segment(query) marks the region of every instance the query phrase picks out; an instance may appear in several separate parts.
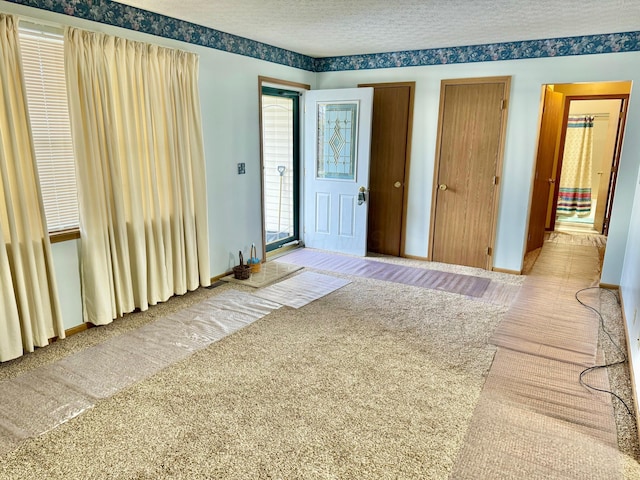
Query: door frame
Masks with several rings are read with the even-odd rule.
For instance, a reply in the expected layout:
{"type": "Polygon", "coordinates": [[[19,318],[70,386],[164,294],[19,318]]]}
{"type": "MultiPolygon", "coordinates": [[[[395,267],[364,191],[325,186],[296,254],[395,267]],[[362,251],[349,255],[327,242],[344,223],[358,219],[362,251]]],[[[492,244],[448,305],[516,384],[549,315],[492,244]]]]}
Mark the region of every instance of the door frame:
{"type": "Polygon", "coordinates": [[[505,92],[500,134],[499,145],[496,162],[496,187],[493,199],[490,232],[490,249],[485,267],[486,270],[492,270],[495,246],[497,221],[501,187],[502,173],[506,140],[506,132],[510,94],[511,76],[495,76],[489,77],[454,79],[441,79],[437,137],[434,161],[434,173],[432,191],[430,222],[427,261],[433,261],[433,254],[435,231],[436,202],[440,169],[440,160],[444,117],[445,87],[451,85],[465,85],[499,83],[503,83],[505,92]]]}
{"type": "Polygon", "coordinates": [[[560,177],[562,170],[563,159],[571,101],[578,100],[620,100],[622,101],[614,151],[611,168],[612,168],[609,180],[610,185],[607,196],[606,202],[604,234],[607,235],[608,231],[608,226],[617,178],[617,173],[626,123],[627,108],[630,94],[594,94],[590,95],[565,95],[561,130],[559,142],[558,155],[556,167],[553,173],[554,183],[554,193],[550,221],[550,230],[555,231],[557,208],[557,201],[559,193],[560,177]]]}
{"type": "Polygon", "coordinates": [[[400,257],[405,257],[406,230],[407,222],[407,213],[409,193],[410,166],[413,124],[414,102],[416,81],[409,81],[405,82],[371,83],[358,84],[358,88],[363,87],[374,87],[374,100],[375,98],[375,90],[378,88],[409,87],[409,104],[406,145],[405,153],[404,172],[403,183],[404,187],[402,207],[401,218],[400,249],[400,257]]]}
{"type": "MultiPolygon", "coordinates": [[[[258,76],[258,109],[259,131],[260,176],[260,198],[262,249],[262,253],[261,257],[265,262],[267,255],[266,248],[265,213],[264,211],[265,207],[264,196],[265,192],[264,177],[264,158],[263,135],[262,104],[262,90],[263,86],[287,89],[287,88],[300,91],[309,90],[311,89],[310,85],[301,83],[263,76],[258,76]]],[[[302,145],[303,137],[303,108],[298,112],[300,129],[298,133],[300,145],[302,145]]],[[[301,205],[298,205],[299,213],[300,216],[301,205]]]]}

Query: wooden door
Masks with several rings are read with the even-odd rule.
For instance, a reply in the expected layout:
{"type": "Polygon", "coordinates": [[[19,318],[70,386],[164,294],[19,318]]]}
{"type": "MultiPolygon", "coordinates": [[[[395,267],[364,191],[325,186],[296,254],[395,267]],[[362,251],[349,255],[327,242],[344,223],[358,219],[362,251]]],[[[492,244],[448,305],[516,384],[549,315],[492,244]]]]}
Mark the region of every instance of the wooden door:
{"type": "Polygon", "coordinates": [[[431,259],[435,261],[491,269],[492,257],[498,199],[498,186],[501,170],[506,122],[506,114],[510,77],[495,77],[486,79],[446,80],[442,82],[438,144],[431,229],[431,259]]]}
{"type": "Polygon", "coordinates": [[[538,147],[533,187],[526,252],[542,247],[544,240],[545,228],[549,204],[549,197],[553,183],[555,183],[553,171],[554,163],[560,131],[562,125],[563,95],[555,91],[547,85],[545,92],[538,147]]]}
{"type": "Polygon", "coordinates": [[[609,222],[610,218],[614,195],[618,169],[620,159],[624,128],[626,121],[626,106],[627,98],[622,98],[618,120],[617,134],[615,144],[611,167],[601,179],[594,219],[594,229],[603,234],[608,235],[609,222]]]}
{"type": "Polygon", "coordinates": [[[403,236],[404,236],[405,211],[409,164],[413,102],[414,81],[405,83],[358,85],[362,86],[372,86],[374,90],[371,151],[368,227],[368,251],[387,255],[400,256],[404,254],[403,236]]]}

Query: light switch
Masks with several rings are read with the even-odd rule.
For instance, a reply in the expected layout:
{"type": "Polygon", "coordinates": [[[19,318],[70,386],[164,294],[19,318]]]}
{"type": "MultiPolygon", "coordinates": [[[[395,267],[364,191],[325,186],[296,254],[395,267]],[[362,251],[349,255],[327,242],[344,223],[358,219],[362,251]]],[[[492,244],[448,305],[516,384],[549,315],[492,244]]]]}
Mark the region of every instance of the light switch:
{"type": "Polygon", "coordinates": [[[238,174],[245,174],[245,163],[243,162],[244,163],[239,163],[237,164],[238,174]]]}

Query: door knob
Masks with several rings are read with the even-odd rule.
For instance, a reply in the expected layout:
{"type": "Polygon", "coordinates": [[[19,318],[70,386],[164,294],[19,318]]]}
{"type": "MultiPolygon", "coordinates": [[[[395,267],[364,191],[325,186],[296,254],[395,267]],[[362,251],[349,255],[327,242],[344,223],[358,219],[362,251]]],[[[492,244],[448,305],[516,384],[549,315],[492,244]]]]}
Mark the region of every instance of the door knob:
{"type": "Polygon", "coordinates": [[[439,187],[439,189],[443,191],[447,190],[447,188],[448,188],[446,184],[440,184],[439,187]]]}
{"type": "Polygon", "coordinates": [[[358,205],[362,205],[366,200],[366,198],[365,193],[367,189],[363,186],[362,185],[359,189],[357,200],[358,205]]]}
{"type": "Polygon", "coordinates": [[[555,179],[551,178],[549,178],[548,181],[550,184],[554,184],[555,183],[555,179]]]}
{"type": "Polygon", "coordinates": [[[402,184],[400,183],[402,182],[397,181],[394,183],[394,187],[396,188],[400,188],[402,184]]]}

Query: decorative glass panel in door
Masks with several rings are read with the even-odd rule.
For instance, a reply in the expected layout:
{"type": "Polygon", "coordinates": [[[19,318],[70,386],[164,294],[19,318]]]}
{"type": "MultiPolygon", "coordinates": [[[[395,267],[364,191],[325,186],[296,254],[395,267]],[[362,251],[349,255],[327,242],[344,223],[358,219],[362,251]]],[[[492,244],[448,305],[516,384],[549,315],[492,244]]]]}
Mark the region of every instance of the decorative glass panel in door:
{"type": "Polygon", "coordinates": [[[317,126],[318,130],[317,137],[318,144],[316,172],[316,179],[339,179],[351,181],[356,181],[355,174],[357,166],[356,161],[358,106],[358,102],[347,102],[343,103],[317,103],[317,126]]]}

